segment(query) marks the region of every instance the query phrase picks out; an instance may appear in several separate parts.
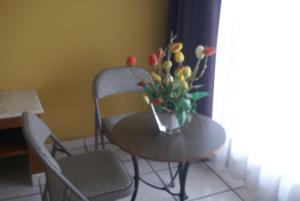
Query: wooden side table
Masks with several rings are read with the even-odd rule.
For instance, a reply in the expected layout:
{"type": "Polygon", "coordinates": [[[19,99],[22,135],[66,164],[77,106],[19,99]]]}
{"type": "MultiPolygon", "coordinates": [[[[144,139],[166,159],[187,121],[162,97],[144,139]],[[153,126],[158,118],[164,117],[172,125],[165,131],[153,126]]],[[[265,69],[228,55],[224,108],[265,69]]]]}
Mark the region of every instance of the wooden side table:
{"type": "Polygon", "coordinates": [[[40,115],[44,112],[41,104],[37,94],[35,90],[2,90],[0,93],[0,158],[13,157],[15,156],[26,155],[28,156],[29,164],[29,170],[31,175],[33,185],[37,184],[37,180],[35,177],[39,173],[43,171],[43,166],[33,152],[27,145],[21,129],[22,123],[21,116],[24,111],[30,111],[36,114],[40,115]]]}
{"type": "Polygon", "coordinates": [[[178,196],[180,201],[186,200],[188,196],[186,195],[185,188],[185,184],[188,172],[190,161],[204,159],[214,154],[225,142],[225,131],[218,123],[207,117],[199,114],[195,115],[190,123],[186,123],[180,132],[172,135],[168,135],[160,132],[151,111],[140,113],[136,113],[119,121],[113,129],[112,136],[113,143],[117,145],[122,149],[132,155],[134,170],[135,189],[131,200],[134,201],[137,193],[139,181],[141,181],[157,189],[163,190],[174,196],[178,196]],[[170,183],[162,188],[149,183],[139,176],[138,162],[136,157],[157,161],[168,162],[178,162],[178,168],[170,183]],[[175,179],[177,175],[179,178],[179,185],[180,189],[179,193],[173,192],[169,188],[175,179]]]}

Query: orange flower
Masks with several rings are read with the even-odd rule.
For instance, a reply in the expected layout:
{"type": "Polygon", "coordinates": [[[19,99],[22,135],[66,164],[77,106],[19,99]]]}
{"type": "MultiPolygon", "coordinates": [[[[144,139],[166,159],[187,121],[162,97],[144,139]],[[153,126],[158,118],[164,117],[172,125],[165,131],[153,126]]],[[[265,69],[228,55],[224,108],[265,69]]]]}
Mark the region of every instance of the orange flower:
{"type": "Polygon", "coordinates": [[[151,66],[153,67],[158,65],[158,58],[156,54],[154,53],[152,53],[149,57],[148,61],[151,66]]]}
{"type": "Polygon", "coordinates": [[[152,100],[152,103],[156,105],[161,105],[159,104],[163,103],[163,99],[161,98],[156,98],[152,100]]]}
{"type": "Polygon", "coordinates": [[[183,46],[183,44],[179,42],[171,44],[170,49],[173,53],[176,53],[182,50],[183,46]]]}
{"type": "Polygon", "coordinates": [[[127,59],[126,64],[127,62],[127,66],[132,66],[136,65],[136,57],[134,56],[129,56],[127,59]]]}
{"type": "Polygon", "coordinates": [[[140,87],[145,87],[146,84],[144,80],[142,80],[138,82],[137,85],[142,86],[140,87]]]}

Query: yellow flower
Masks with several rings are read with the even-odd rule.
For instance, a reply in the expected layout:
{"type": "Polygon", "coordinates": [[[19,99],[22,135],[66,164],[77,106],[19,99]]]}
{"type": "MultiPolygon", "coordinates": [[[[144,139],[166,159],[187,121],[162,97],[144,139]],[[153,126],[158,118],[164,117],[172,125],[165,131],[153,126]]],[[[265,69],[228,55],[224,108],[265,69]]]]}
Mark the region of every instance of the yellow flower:
{"type": "Polygon", "coordinates": [[[184,54],[180,51],[176,53],[175,56],[175,61],[178,63],[182,63],[184,60],[184,54]]]}
{"type": "Polygon", "coordinates": [[[199,60],[203,59],[205,55],[204,52],[205,47],[201,45],[198,45],[195,50],[195,54],[197,59],[199,60]]]}
{"type": "Polygon", "coordinates": [[[153,72],[151,74],[153,80],[157,82],[161,82],[161,78],[157,73],[153,72]]]}
{"type": "Polygon", "coordinates": [[[171,75],[167,75],[169,76],[166,76],[164,80],[164,84],[172,83],[174,80],[173,76],[171,75]]]}
{"type": "Polygon", "coordinates": [[[192,72],[191,68],[188,66],[186,66],[182,68],[181,73],[186,77],[184,78],[189,78],[191,76],[192,72]]]}
{"type": "Polygon", "coordinates": [[[178,76],[181,74],[182,68],[177,68],[175,71],[175,75],[178,76]]]}
{"type": "Polygon", "coordinates": [[[184,75],[180,74],[178,77],[179,82],[180,81],[184,81],[185,79],[184,75]]]}
{"type": "Polygon", "coordinates": [[[164,83],[169,83],[174,81],[174,80],[173,76],[170,75],[165,78],[164,83]]]}
{"type": "Polygon", "coordinates": [[[149,104],[150,104],[150,100],[148,96],[144,94],[143,93],[143,98],[146,103],[149,104]]]}
{"type": "Polygon", "coordinates": [[[182,88],[186,90],[190,89],[189,88],[189,86],[187,82],[188,81],[182,80],[184,81],[180,81],[182,82],[180,83],[182,88]]]}
{"type": "Polygon", "coordinates": [[[172,62],[170,60],[166,60],[163,64],[163,68],[166,70],[170,69],[172,66],[172,62]]]}

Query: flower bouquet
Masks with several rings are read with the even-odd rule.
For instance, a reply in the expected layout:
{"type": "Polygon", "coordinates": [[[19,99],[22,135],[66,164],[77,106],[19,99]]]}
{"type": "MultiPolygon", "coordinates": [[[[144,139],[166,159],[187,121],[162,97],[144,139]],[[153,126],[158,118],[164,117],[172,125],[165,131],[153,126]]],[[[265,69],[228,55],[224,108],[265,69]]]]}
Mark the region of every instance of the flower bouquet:
{"type": "MultiPolygon", "coordinates": [[[[171,34],[169,43],[165,49],[160,48],[157,53],[151,53],[148,59],[151,69],[151,75],[153,82],[147,82],[144,80],[140,80],[137,84],[143,88],[145,92],[143,96],[146,103],[151,105],[155,116],[157,119],[157,114],[169,114],[175,116],[177,121],[177,124],[172,122],[171,129],[180,127],[187,121],[191,121],[191,120],[197,109],[197,101],[209,95],[208,92],[202,91],[200,90],[204,85],[195,84],[195,81],[200,79],[204,74],[207,68],[208,57],[215,54],[215,49],[210,47],[205,47],[201,45],[197,46],[195,50],[197,61],[193,69],[191,67],[184,64],[183,44],[179,42],[175,42],[176,36],[171,34]]],[[[136,62],[136,58],[133,56],[129,56],[127,60],[127,66],[134,66],[136,62]]],[[[165,120],[160,119],[161,123],[168,124],[165,120]]],[[[174,122],[174,118],[169,117],[169,121],[174,122]]]]}

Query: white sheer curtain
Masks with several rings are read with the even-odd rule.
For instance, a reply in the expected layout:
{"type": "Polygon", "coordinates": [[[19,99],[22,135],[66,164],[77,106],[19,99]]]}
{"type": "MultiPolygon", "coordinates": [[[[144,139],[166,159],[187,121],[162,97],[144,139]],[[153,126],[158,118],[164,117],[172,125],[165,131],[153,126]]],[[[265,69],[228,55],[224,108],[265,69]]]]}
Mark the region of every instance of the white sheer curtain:
{"type": "Polygon", "coordinates": [[[226,166],[233,175],[245,180],[245,187],[257,190],[257,201],[300,201],[300,77],[300,0],[223,0],[222,3],[217,53],[213,118],[225,128],[228,137],[226,144],[216,157],[215,162],[218,168],[222,168],[226,166]]]}

